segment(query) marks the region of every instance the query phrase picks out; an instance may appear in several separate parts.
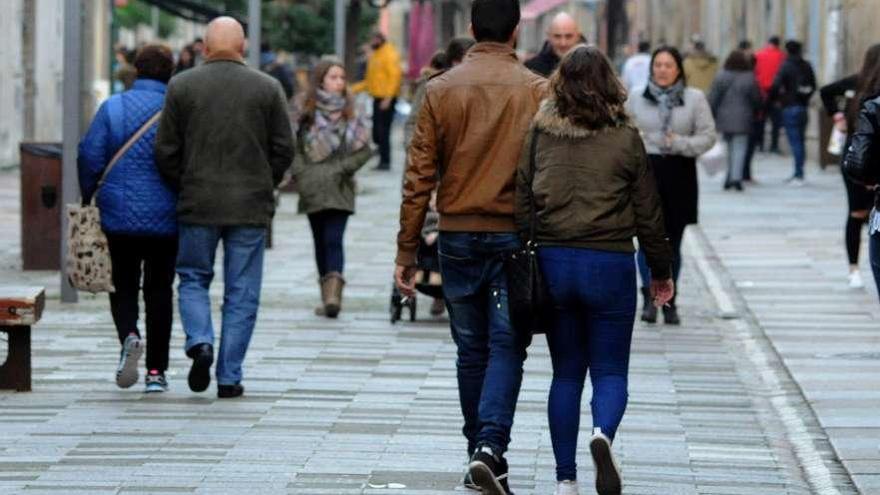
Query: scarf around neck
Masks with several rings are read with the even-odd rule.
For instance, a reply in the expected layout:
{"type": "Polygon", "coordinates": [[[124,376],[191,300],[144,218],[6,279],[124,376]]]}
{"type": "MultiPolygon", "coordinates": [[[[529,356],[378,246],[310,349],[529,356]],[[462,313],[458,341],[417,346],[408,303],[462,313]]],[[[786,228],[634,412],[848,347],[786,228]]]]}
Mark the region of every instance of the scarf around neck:
{"type": "Polygon", "coordinates": [[[370,132],[369,126],[364,118],[357,116],[350,120],[343,119],[343,112],[348,102],[344,95],[332,94],[319,89],[317,93],[316,109],[313,123],[305,133],[304,142],[305,151],[312,162],[319,162],[325,160],[345,145],[347,152],[353,153],[362,149],[369,144],[370,132]]]}
{"type": "Polygon", "coordinates": [[[685,86],[684,82],[680,80],[674,84],[666,88],[662,88],[656,84],[653,80],[649,80],[647,88],[647,92],[656,102],[659,108],[659,113],[661,124],[661,130],[663,135],[668,134],[671,126],[672,114],[675,107],[684,105],[684,98],[685,86]]]}

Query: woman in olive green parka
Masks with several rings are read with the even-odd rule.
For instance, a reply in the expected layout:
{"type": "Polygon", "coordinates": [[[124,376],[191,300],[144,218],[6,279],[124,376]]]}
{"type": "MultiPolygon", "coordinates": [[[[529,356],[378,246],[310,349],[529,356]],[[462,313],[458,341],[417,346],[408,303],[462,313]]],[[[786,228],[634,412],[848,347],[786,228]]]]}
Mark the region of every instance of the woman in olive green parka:
{"type": "Polygon", "coordinates": [[[344,261],[343,239],[348,217],[355,212],[355,184],[354,175],[374,154],[370,141],[370,127],[363,118],[355,114],[354,106],[347,92],[344,68],[336,61],[323,61],[315,67],[309,92],[302,106],[302,113],[298,120],[297,141],[297,152],[292,172],[299,192],[299,212],[308,215],[314,239],[316,260],[320,280],[322,304],[316,311],[318,315],[336,318],[341,308],[342,292],[345,281],[343,277],[344,261]]]}

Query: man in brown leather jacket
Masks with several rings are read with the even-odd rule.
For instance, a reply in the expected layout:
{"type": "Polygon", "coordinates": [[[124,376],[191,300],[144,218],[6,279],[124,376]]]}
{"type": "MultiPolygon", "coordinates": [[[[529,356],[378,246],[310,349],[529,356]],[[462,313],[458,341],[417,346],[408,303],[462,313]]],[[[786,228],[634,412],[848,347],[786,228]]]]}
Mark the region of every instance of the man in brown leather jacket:
{"type": "Polygon", "coordinates": [[[514,223],[514,177],[521,148],[531,121],[546,93],[546,81],[525,68],[517,59],[514,48],[520,16],[518,0],[474,0],[470,17],[476,43],[462,64],[430,80],[408,155],[398,241],[396,280],[403,295],[413,295],[417,246],[431,193],[440,177],[437,205],[441,216],[439,249],[446,301],[454,339],[458,347],[457,372],[464,427],[471,459],[465,485],[492,494],[507,494],[507,461],[502,457],[507,447],[521,381],[525,349],[518,345],[509,320],[506,279],[500,255],[521,246],[514,223]]]}

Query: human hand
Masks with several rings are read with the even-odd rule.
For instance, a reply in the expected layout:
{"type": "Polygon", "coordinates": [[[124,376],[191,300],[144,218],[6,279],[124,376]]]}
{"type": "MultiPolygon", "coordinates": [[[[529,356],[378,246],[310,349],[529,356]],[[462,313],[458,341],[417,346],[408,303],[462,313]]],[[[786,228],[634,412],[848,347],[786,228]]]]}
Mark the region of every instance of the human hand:
{"type": "Polygon", "coordinates": [[[838,112],[834,114],[833,119],[836,128],[842,132],[846,132],[847,126],[845,114],[842,112],[838,112]]]}
{"type": "Polygon", "coordinates": [[[415,267],[409,267],[401,265],[397,265],[395,271],[395,282],[398,289],[404,297],[412,297],[416,295],[415,284],[415,277],[417,270],[415,267]]]}
{"type": "Polygon", "coordinates": [[[439,233],[435,232],[430,232],[432,233],[427,234],[424,239],[425,244],[429,246],[433,246],[437,241],[439,237],[439,233]]]}
{"type": "Polygon", "coordinates": [[[655,307],[663,307],[671,301],[675,294],[675,289],[673,280],[671,279],[656,280],[652,280],[650,289],[653,302],[655,307]]]}
{"type": "Polygon", "coordinates": [[[392,101],[392,98],[385,98],[381,100],[380,104],[380,108],[381,110],[386,111],[390,109],[392,101]]]}

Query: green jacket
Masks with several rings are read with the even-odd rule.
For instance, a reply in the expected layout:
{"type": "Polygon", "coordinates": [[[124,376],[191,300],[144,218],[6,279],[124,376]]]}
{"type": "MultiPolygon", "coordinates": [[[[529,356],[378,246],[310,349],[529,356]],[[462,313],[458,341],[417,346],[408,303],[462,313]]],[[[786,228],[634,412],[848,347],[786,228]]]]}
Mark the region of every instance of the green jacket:
{"type": "Polygon", "coordinates": [[[634,252],[632,238],[637,237],[655,278],[664,279],[670,276],[672,254],[665,231],[661,202],[640,135],[620,108],[614,125],[596,129],[583,127],[560,115],[552,98],[542,104],[524,144],[517,175],[516,214],[517,229],[525,237],[528,232],[532,216],[529,181],[533,168],[530,158],[531,142],[536,139],[534,173],[531,189],[534,195],[536,220],[535,226],[536,240],[539,245],[580,248],[619,252],[634,252]]]}
{"type": "Polygon", "coordinates": [[[274,190],[290,166],[294,152],[293,139],[283,90],[276,80],[231,57],[227,59],[216,59],[179,74],[170,81],[155,144],[155,157],[157,166],[164,179],[179,191],[178,218],[181,223],[223,226],[267,226],[275,212],[274,190]]]}
{"type": "Polygon", "coordinates": [[[298,209],[300,213],[310,214],[325,210],[338,210],[354,213],[356,192],[354,174],[372,158],[374,151],[369,145],[355,152],[349,152],[344,145],[323,161],[317,162],[311,161],[304,150],[303,139],[298,139],[296,156],[292,170],[299,194],[299,202],[298,209]]]}

